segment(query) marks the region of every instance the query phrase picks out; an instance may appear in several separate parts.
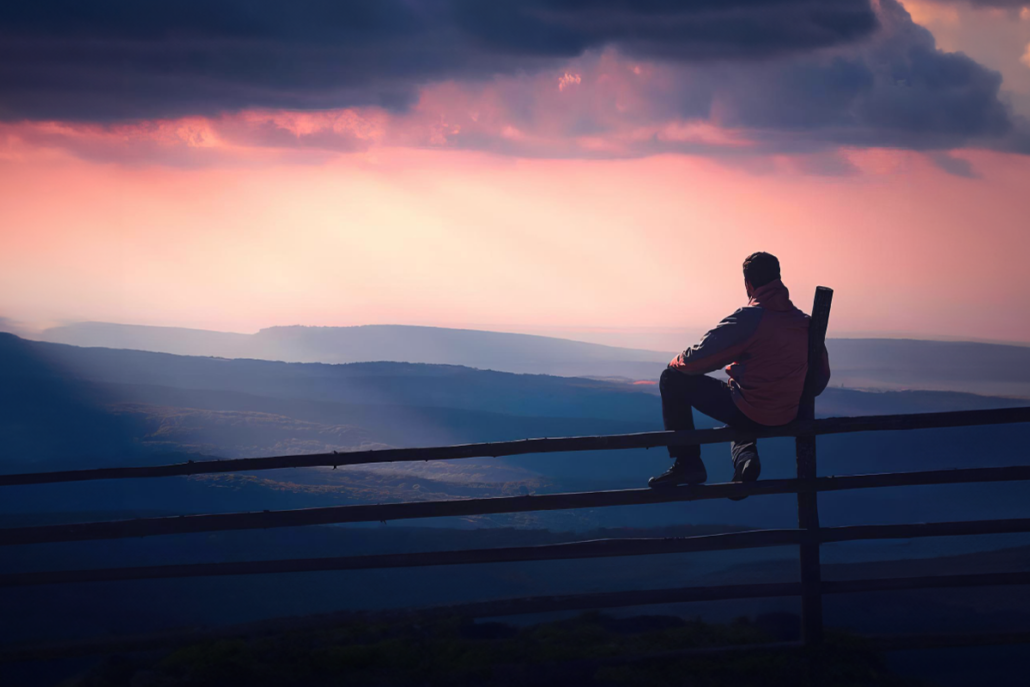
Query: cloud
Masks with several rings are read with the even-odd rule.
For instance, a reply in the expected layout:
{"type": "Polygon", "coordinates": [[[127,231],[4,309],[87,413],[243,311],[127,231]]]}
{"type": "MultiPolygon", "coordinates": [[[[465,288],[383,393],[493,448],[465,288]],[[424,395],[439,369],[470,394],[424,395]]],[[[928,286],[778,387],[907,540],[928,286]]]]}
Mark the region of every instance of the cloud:
{"type": "Polygon", "coordinates": [[[961,158],[955,157],[945,152],[933,152],[928,154],[929,159],[935,166],[944,171],[955,176],[972,179],[980,178],[978,174],[969,161],[961,158]]]}
{"type": "Polygon", "coordinates": [[[678,152],[738,157],[782,153],[810,154],[837,147],[888,147],[923,151],[946,150],[970,146],[1026,153],[1029,128],[1000,98],[1002,76],[961,53],[939,51],[930,32],[916,24],[896,0],[879,1],[879,32],[863,41],[820,51],[752,62],[731,61],[705,62],[638,61],[620,51],[591,52],[568,63],[563,72],[496,79],[486,84],[459,84],[427,89],[406,120],[440,123],[434,145],[481,149],[512,155],[612,157],[678,152]],[[555,89],[552,85],[567,73],[581,77],[575,88],[555,89]]]}
{"type": "Polygon", "coordinates": [[[581,83],[581,76],[578,74],[572,74],[565,72],[560,78],[558,84],[559,90],[563,90],[567,87],[571,87],[574,85],[581,83]]]}
{"type": "Polygon", "coordinates": [[[751,60],[838,46],[870,35],[877,25],[869,0],[699,0],[687,3],[670,0],[385,0],[370,2],[331,0],[184,0],[170,4],[136,1],[14,0],[0,4],[0,120],[116,121],[210,115],[249,109],[315,110],[370,106],[401,110],[416,102],[420,86],[443,81],[465,81],[550,68],[590,51],[613,47],[635,58],[680,61],[727,59],[751,60]]]}
{"type": "Polygon", "coordinates": [[[1002,76],[961,53],[948,53],[938,50],[931,32],[913,23],[905,10],[893,0],[881,0],[881,30],[871,41],[824,56],[803,56],[724,74],[716,96],[722,110],[721,121],[734,126],[767,131],[781,140],[803,132],[805,140],[857,146],[883,146],[916,149],[947,149],[970,144],[1004,148],[1014,129],[1014,118],[999,97],[1002,76]]]}
{"type": "MultiPolygon", "coordinates": [[[[785,154],[797,156],[795,168],[815,174],[849,174],[857,171],[840,149],[894,148],[932,153],[971,147],[1030,154],[1030,124],[1012,113],[1000,96],[1002,78],[965,55],[940,51],[931,33],[916,24],[897,0],[878,0],[877,32],[860,41],[838,44],[811,52],[792,52],[762,59],[659,59],[655,46],[626,38],[621,44],[538,65],[536,69],[479,78],[450,79],[421,85],[404,108],[367,105],[321,111],[269,108],[127,123],[20,122],[0,126],[0,153],[3,139],[27,145],[64,149],[87,159],[136,164],[195,166],[261,161],[317,162],[340,153],[360,152],[382,146],[486,151],[507,156],[559,158],[615,158],[677,153],[713,156],[753,170],[762,168],[757,158],[785,154]]],[[[557,39],[540,34],[535,47],[507,40],[490,48],[496,55],[557,53],[557,39]]],[[[958,175],[972,175],[959,158],[930,157],[940,168],[958,175]]],[[[654,4],[632,5],[645,23],[654,4]]],[[[454,23],[490,24],[484,18],[465,18],[454,23]]],[[[594,25],[591,36],[609,30],[594,25]]],[[[612,0],[604,7],[622,7],[612,0]]]]}
{"type": "Polygon", "coordinates": [[[209,118],[197,117],[112,124],[53,122],[0,123],[0,152],[46,149],[64,150],[84,160],[135,166],[156,164],[171,167],[192,168],[260,163],[297,162],[319,162],[334,154],[362,151],[384,140],[387,115],[383,111],[366,109],[361,112],[350,110],[323,112],[275,112],[249,111],[209,118]]]}
{"type": "Polygon", "coordinates": [[[1018,11],[1027,6],[1028,0],[930,0],[942,4],[965,4],[976,8],[999,9],[1010,9],[1018,11]]]}

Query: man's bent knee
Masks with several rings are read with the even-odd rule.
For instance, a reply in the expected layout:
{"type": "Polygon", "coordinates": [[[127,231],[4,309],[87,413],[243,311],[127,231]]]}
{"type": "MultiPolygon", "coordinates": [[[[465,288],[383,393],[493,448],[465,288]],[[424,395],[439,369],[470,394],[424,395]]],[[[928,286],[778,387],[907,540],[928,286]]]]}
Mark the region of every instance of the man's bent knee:
{"type": "Polygon", "coordinates": [[[695,386],[699,377],[685,374],[668,366],[662,373],[660,378],[659,385],[660,393],[664,396],[675,390],[681,391],[695,386]]]}
{"type": "Polygon", "coordinates": [[[664,396],[669,392],[678,381],[676,377],[682,376],[681,373],[677,372],[671,368],[667,367],[661,374],[659,382],[659,387],[660,393],[664,396]]]}

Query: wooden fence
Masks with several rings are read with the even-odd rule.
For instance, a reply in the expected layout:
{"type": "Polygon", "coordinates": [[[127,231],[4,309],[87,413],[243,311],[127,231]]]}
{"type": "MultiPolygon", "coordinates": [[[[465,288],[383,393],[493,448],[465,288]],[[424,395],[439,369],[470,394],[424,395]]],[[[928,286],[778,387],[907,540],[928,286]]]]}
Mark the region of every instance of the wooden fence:
{"type": "MultiPolygon", "coordinates": [[[[664,538],[617,538],[546,545],[414,553],[10,573],[0,575],[0,587],[149,579],[476,564],[633,556],[798,545],[801,575],[798,583],[711,586],[512,599],[466,604],[449,610],[475,618],[555,611],[761,597],[801,596],[803,646],[817,647],[823,642],[822,595],[829,594],[950,587],[1030,584],[1030,571],[862,580],[822,581],[819,548],[829,542],[1030,532],[1030,518],[885,525],[820,527],[817,501],[819,492],[906,486],[1020,481],[1030,480],[1030,465],[822,477],[816,475],[816,436],[830,434],[1030,423],[1030,407],[941,413],[814,419],[814,399],[809,385],[796,423],[755,433],[730,428],[604,436],[530,439],[523,441],[184,463],[172,465],[0,475],[0,487],[107,479],[146,478],[317,466],[353,465],[541,453],[647,448],[708,444],[752,437],[796,437],[797,477],[793,479],[677,487],[382,504],[239,513],[208,514],[0,529],[0,546],[141,537],[205,532],[636,505],[790,493],[798,495],[798,529],[767,529],[700,536],[664,538]]],[[[819,289],[814,306],[810,356],[821,350],[832,291],[819,289]]],[[[945,646],[990,643],[991,636],[905,638],[898,646],[945,646]]],[[[0,660],[51,657],[62,652],[21,647],[0,652],[0,660]]],[[[999,642],[1025,641],[1030,635],[1008,633],[994,638],[999,642]]],[[[122,644],[87,642],[88,652],[100,652],[122,644]]],[[[152,648],[144,638],[135,644],[152,648]]]]}
{"type": "MultiPolygon", "coordinates": [[[[709,586],[500,600],[454,606],[449,610],[472,618],[695,601],[802,596],[803,642],[812,647],[822,642],[822,595],[911,589],[1030,584],[1030,572],[1025,571],[862,580],[823,581],[819,573],[818,548],[823,543],[878,539],[898,539],[1030,532],[1030,518],[992,520],[758,530],[697,536],[660,538],[618,538],[545,545],[413,553],[9,573],[0,575],[0,587],[130,580],[497,563],[653,555],[794,545],[815,552],[813,560],[800,563],[816,567],[796,583],[709,586]]],[[[236,530],[637,505],[792,493],[811,498],[813,509],[819,492],[906,486],[1030,481],[1030,465],[787,479],[664,488],[533,495],[237,513],[193,515],[57,525],[0,528],[0,546],[6,546],[236,530]]],[[[340,454],[350,465],[381,462],[380,452],[392,457],[443,459],[518,453],[517,447],[540,453],[542,445],[556,451],[640,448],[731,440],[754,435],[723,428],[707,430],[555,439],[340,454]]],[[[829,418],[791,425],[760,436],[794,436],[1030,422],[1030,407],[1009,409],[854,418],[829,418]]],[[[252,471],[256,460],[274,464],[299,458],[288,457],[117,469],[122,475],[97,470],[0,476],[0,484],[35,484],[90,479],[152,476],[148,473],[179,474],[232,471],[232,462],[252,471]]],[[[903,639],[906,646],[944,646],[989,643],[990,636],[903,639]]],[[[0,659],[63,655],[60,650],[25,647],[0,652],[0,659]]],[[[134,645],[130,640],[69,645],[65,653],[89,652],[134,645]]],[[[996,636],[998,642],[1014,642],[1012,634],[996,636]]],[[[154,638],[142,638],[139,646],[152,646],[154,638]]]]}

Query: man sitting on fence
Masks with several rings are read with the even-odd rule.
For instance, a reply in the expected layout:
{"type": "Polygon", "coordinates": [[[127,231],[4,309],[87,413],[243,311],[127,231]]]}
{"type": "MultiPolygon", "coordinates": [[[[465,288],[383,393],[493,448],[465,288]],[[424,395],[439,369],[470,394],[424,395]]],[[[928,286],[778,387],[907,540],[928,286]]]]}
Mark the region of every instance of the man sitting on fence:
{"type": "MultiPolygon", "coordinates": [[[[756,429],[787,424],[796,419],[808,369],[808,341],[809,317],[791,303],[788,291],[780,279],[780,267],[776,256],[758,251],[743,262],[744,281],[749,302],[707,333],[699,343],[679,354],[662,374],[660,382],[664,426],[668,430],[694,430],[693,409],[727,425],[743,429],[756,429]],[[724,366],[729,376],[728,383],[705,375],[724,366]]],[[[702,483],[708,478],[699,445],[668,447],[674,464],[667,472],[650,480],[648,485],[655,487],[702,483]]],[[[757,480],[761,469],[756,441],[746,440],[731,443],[735,482],[757,480]]],[[[814,393],[822,393],[829,380],[830,373],[827,353],[824,346],[815,380],[814,393]]]]}

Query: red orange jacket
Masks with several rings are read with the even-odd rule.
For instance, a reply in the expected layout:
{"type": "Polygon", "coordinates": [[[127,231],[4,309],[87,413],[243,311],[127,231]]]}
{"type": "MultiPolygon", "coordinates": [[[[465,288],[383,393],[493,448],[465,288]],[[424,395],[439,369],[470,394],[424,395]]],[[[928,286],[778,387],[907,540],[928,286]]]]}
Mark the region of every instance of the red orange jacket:
{"type": "MultiPolygon", "coordinates": [[[[684,351],[671,361],[670,367],[688,375],[705,374],[725,366],[734,402],[746,416],[758,423],[771,426],[787,424],[796,418],[808,368],[808,343],[809,317],[791,303],[788,290],[779,279],[756,289],[747,305],[726,318],[704,336],[699,343],[684,351]]],[[[824,390],[830,378],[828,355],[824,345],[815,388],[817,394],[824,390]]]]}

